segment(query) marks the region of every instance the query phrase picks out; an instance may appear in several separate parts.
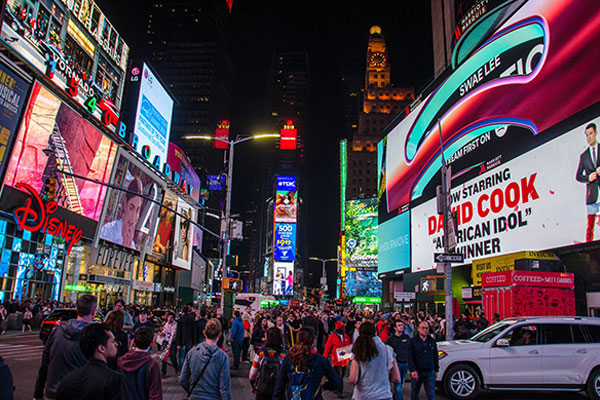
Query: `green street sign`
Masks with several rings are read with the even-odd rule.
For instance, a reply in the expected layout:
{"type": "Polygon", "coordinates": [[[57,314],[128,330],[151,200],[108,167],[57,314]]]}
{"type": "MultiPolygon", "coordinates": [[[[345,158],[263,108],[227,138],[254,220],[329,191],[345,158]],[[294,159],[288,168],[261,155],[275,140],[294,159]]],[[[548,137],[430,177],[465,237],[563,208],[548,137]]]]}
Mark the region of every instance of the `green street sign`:
{"type": "Polygon", "coordinates": [[[357,303],[374,304],[381,304],[381,298],[377,297],[354,297],[353,299],[353,303],[357,303]]]}
{"type": "Polygon", "coordinates": [[[87,286],[83,285],[66,285],[65,288],[67,290],[77,292],[87,292],[88,290],[87,286]]]}

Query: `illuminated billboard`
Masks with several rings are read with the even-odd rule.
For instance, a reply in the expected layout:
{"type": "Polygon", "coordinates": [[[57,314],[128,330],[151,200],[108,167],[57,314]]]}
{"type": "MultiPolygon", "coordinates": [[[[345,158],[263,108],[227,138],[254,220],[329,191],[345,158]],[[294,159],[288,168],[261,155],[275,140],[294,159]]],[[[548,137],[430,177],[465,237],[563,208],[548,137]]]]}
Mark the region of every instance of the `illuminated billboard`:
{"type": "Polygon", "coordinates": [[[175,228],[175,234],[173,242],[173,250],[172,265],[182,269],[190,270],[191,266],[192,252],[192,248],[194,237],[195,226],[190,221],[196,221],[196,210],[186,202],[180,198],[177,203],[177,212],[175,228]]]}
{"type": "Polygon", "coordinates": [[[284,126],[280,131],[280,150],[295,150],[297,147],[297,130],[294,126],[292,121],[288,120],[284,126]]]}
{"type": "Polygon", "coordinates": [[[185,192],[189,194],[195,201],[199,201],[201,184],[199,176],[195,171],[189,159],[183,150],[175,144],[171,142],[169,145],[167,162],[171,171],[171,178],[173,182],[185,192]]]}
{"type": "Polygon", "coordinates": [[[169,255],[172,245],[173,232],[175,227],[175,214],[172,210],[176,210],[177,206],[178,198],[172,191],[166,190],[162,203],[163,207],[161,207],[159,214],[159,219],[153,249],[153,254],[161,258],[165,258],[169,255]]]}
{"type": "Polygon", "coordinates": [[[472,23],[471,31],[493,25],[493,31],[480,33],[488,39],[478,47],[470,48],[468,40],[459,40],[453,54],[454,71],[401,121],[393,127],[380,148],[382,193],[380,203],[380,224],[396,224],[388,236],[389,248],[400,251],[409,243],[411,270],[418,271],[434,268],[432,253],[443,252],[443,222],[436,209],[435,191],[441,180],[441,140],[445,158],[452,171],[451,207],[457,214],[456,251],[464,254],[465,262],[525,250],[542,250],[596,240],[595,226],[598,221],[598,177],[594,174],[598,163],[597,127],[600,122],[600,76],[588,72],[600,50],[600,12],[591,2],[515,2],[509,12],[489,12],[472,23]]]}
{"type": "Polygon", "coordinates": [[[24,105],[27,100],[27,93],[29,88],[29,84],[7,66],[0,62],[0,176],[1,176],[7,159],[10,153],[9,149],[14,135],[16,131],[20,116],[24,105]]]}
{"type": "Polygon", "coordinates": [[[124,151],[120,151],[114,168],[112,184],[125,190],[111,189],[104,210],[103,216],[98,225],[100,239],[139,251],[151,248],[154,242],[156,225],[159,214],[159,205],[162,200],[165,189],[163,181],[157,179],[140,163],[124,151]]]}
{"type": "Polygon", "coordinates": [[[295,176],[277,176],[276,183],[275,219],[276,222],[291,222],[295,223],[297,220],[297,202],[298,198],[297,185],[297,181],[295,176]]]}
{"type": "Polygon", "coordinates": [[[114,160],[118,146],[110,140],[83,118],[44,87],[36,83],[33,87],[30,99],[22,123],[12,147],[12,153],[7,165],[4,184],[15,188],[17,183],[26,183],[39,193],[48,190],[48,179],[54,176],[58,179],[55,200],[61,207],[97,221],[101,216],[103,202],[107,191],[106,187],[90,180],[109,183],[114,160]],[[69,174],[80,176],[87,179],[77,178],[69,174]],[[55,170],[59,171],[54,175],[55,170]]]}
{"type": "Polygon", "coordinates": [[[128,101],[135,98],[136,105],[133,123],[133,133],[138,137],[137,147],[142,154],[147,159],[160,170],[160,166],[167,160],[171,126],[173,105],[173,100],[160,81],[147,64],[143,63],[142,65],[133,67],[130,74],[130,89],[132,94],[128,96],[128,101]]]}
{"type": "Polygon", "coordinates": [[[29,1],[7,0],[1,34],[4,44],[20,55],[55,84],[57,88],[64,91],[82,106],[88,109],[100,120],[105,107],[116,107],[117,117],[123,85],[123,72],[126,68],[129,54],[129,47],[95,3],[90,0],[75,1],[61,0],[37,0],[29,1]],[[101,103],[100,99],[109,99],[108,103],[101,103]]]}
{"type": "Polygon", "coordinates": [[[349,297],[360,296],[381,296],[381,282],[376,278],[378,259],[377,248],[378,226],[377,198],[348,200],[345,209],[345,233],[344,238],[345,246],[342,278],[344,285],[344,294],[349,297]]]}
{"type": "Polygon", "coordinates": [[[276,261],[272,264],[274,265],[273,280],[273,295],[282,295],[291,296],[293,295],[294,281],[294,262],[278,262],[276,261]]]}
{"type": "Polygon", "coordinates": [[[288,223],[275,223],[274,242],[274,250],[273,259],[276,261],[295,261],[296,243],[296,224],[288,223]]]}

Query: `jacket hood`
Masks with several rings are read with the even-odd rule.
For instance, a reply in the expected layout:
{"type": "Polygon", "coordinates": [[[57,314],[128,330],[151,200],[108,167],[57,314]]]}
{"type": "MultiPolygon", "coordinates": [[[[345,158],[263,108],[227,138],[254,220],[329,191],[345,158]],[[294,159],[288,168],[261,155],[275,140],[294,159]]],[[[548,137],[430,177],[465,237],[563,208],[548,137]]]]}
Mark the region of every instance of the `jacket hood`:
{"type": "Polygon", "coordinates": [[[90,324],[83,320],[71,319],[63,326],[63,334],[67,339],[71,340],[75,339],[80,336],[82,329],[90,324]]]}
{"type": "Polygon", "coordinates": [[[142,367],[151,358],[150,354],[146,351],[140,351],[132,350],[127,353],[118,359],[117,364],[121,370],[128,373],[132,373],[142,367]]]}

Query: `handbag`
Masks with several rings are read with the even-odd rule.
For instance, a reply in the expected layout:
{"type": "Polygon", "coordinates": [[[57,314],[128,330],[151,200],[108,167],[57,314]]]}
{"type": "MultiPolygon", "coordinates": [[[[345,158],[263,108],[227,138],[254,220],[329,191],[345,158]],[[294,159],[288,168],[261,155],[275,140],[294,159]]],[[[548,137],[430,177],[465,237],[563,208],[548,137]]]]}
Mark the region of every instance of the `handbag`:
{"type": "Polygon", "coordinates": [[[160,357],[161,360],[165,362],[167,362],[168,358],[170,354],[170,348],[166,347],[162,350],[160,357]]]}

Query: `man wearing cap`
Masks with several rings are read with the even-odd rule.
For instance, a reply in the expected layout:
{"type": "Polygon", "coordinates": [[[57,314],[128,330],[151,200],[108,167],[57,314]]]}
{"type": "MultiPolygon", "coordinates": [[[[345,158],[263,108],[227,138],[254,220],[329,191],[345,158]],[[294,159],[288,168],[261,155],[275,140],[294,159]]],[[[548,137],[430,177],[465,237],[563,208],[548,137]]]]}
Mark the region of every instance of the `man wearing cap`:
{"type": "MultiPolygon", "coordinates": [[[[341,321],[337,321],[335,327],[335,331],[330,334],[325,344],[324,357],[330,359],[333,367],[338,374],[343,380],[347,367],[349,364],[351,356],[351,349],[352,347],[350,339],[346,333],[345,335],[345,324],[341,321]]],[[[343,398],[343,385],[337,390],[338,397],[343,398]]]]}

